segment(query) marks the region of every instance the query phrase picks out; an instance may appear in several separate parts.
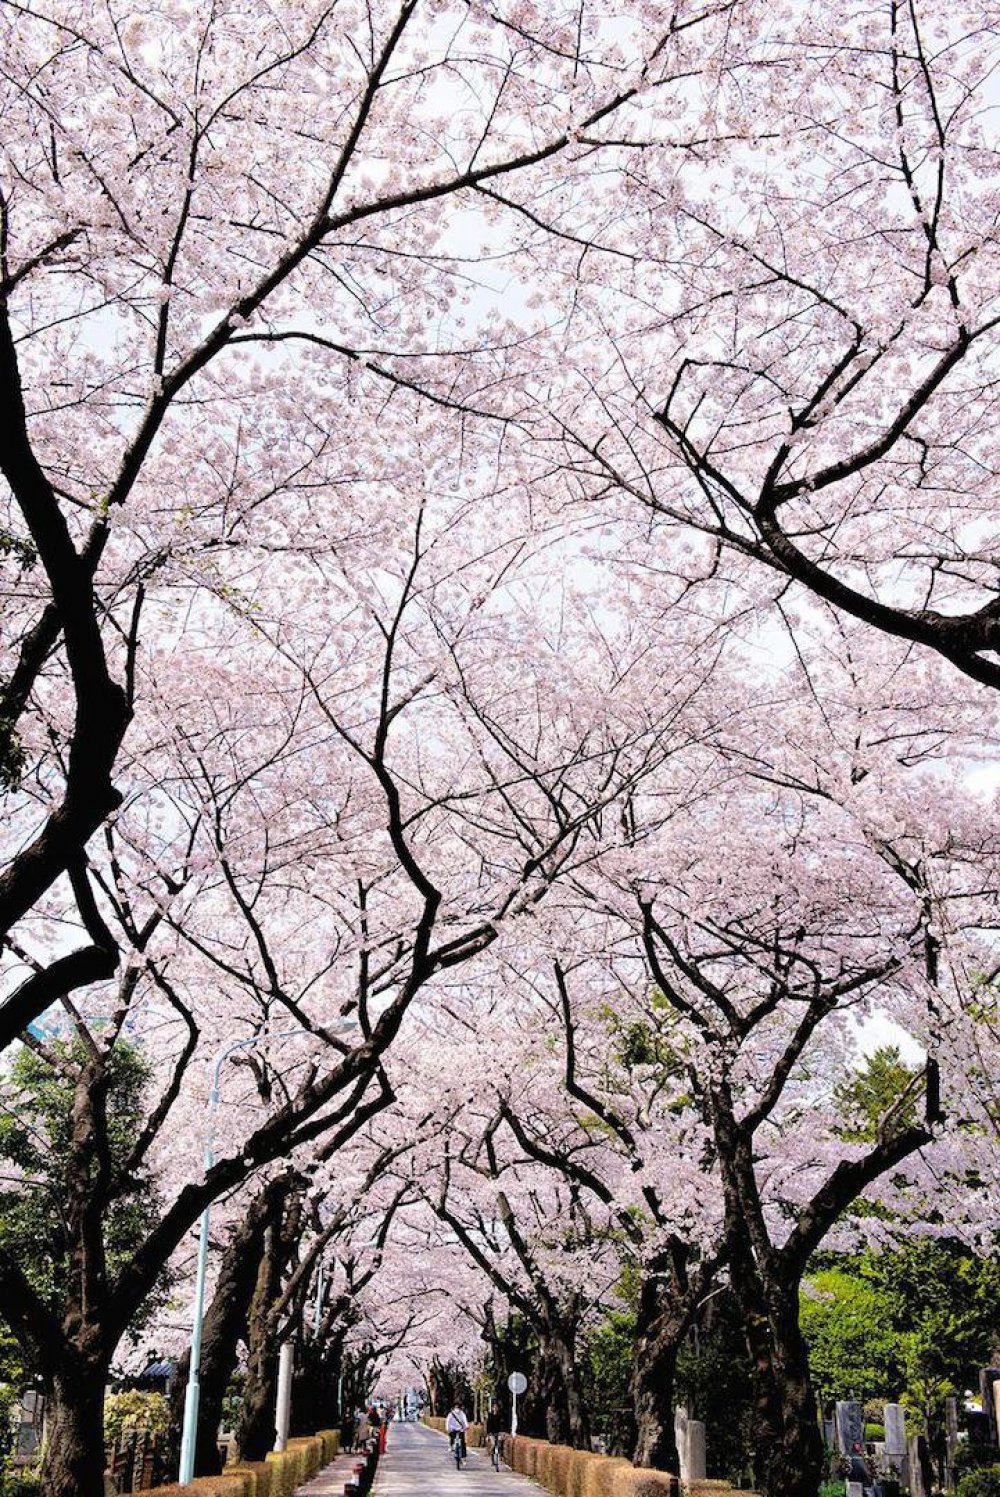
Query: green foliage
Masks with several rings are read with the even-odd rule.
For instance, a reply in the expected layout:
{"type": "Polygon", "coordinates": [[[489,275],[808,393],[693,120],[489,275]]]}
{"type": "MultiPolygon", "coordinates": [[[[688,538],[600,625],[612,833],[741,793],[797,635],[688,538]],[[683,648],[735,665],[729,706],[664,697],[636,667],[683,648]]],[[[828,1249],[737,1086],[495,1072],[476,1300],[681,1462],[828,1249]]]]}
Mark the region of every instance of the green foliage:
{"type": "Polygon", "coordinates": [[[862,1271],[839,1269],[828,1269],[806,1279],[800,1298],[800,1325],[809,1349],[811,1374],[818,1397],[823,1403],[854,1396],[862,1400],[883,1396],[904,1386],[902,1346],[891,1320],[889,1304],[876,1283],[862,1271]]]}
{"type": "Polygon", "coordinates": [[[953,1459],[952,1468],[956,1478],[968,1471],[981,1469],[992,1464],[994,1451],[992,1446],[965,1441],[959,1444],[953,1459]]]}
{"type": "Polygon", "coordinates": [[[0,1320],[0,1385],[7,1384],[19,1389],[24,1388],[30,1380],[30,1371],[25,1361],[22,1350],[2,1320],[0,1320]]]}
{"type": "Polygon", "coordinates": [[[961,1478],[956,1491],[956,1497],[1000,1497],[1000,1464],[969,1472],[961,1478]]]}
{"type": "Polygon", "coordinates": [[[167,1399],[160,1393],[138,1390],[127,1390],[107,1395],[104,1405],[104,1430],[106,1443],[110,1443],[118,1439],[124,1431],[145,1431],[156,1434],[166,1434],[170,1424],[170,1407],[167,1399]]]}
{"type": "MultiPolygon", "coordinates": [[[[898,1047],[888,1046],[877,1050],[868,1058],[864,1067],[834,1089],[834,1105],[847,1121],[838,1131],[845,1141],[856,1143],[870,1143],[876,1140],[881,1122],[893,1106],[899,1103],[918,1071],[902,1062],[898,1047]]],[[[917,1120],[918,1094],[907,1098],[894,1116],[892,1133],[897,1132],[917,1120]]]]}
{"type": "Polygon", "coordinates": [[[41,1476],[40,1469],[36,1467],[26,1467],[15,1471],[11,1471],[0,1477],[0,1497],[38,1497],[41,1491],[41,1476]]]}
{"type": "Polygon", "coordinates": [[[974,1386],[1000,1332],[1000,1261],[995,1257],[977,1257],[955,1240],[917,1239],[901,1251],[867,1257],[867,1270],[888,1304],[893,1325],[904,1340],[908,1384],[928,1379],[961,1387],[974,1386]]]}
{"type": "Polygon", "coordinates": [[[16,1388],[7,1384],[0,1384],[0,1468],[5,1467],[14,1451],[16,1436],[16,1426],[15,1421],[18,1402],[18,1394],[16,1388]]]}
{"type": "MultiPolygon", "coordinates": [[[[128,1262],[158,1213],[158,1192],[148,1170],[128,1168],[130,1155],[147,1114],[146,1091],[152,1068],[135,1047],[120,1040],[106,1058],[104,1109],[106,1120],[106,1153],[80,1146],[81,1129],[74,1144],[74,1121],[87,1097],[100,1093],[92,1075],[92,1059],[80,1040],[52,1042],[61,1062],[57,1068],[28,1048],[20,1048],[5,1078],[3,1110],[0,1121],[0,1244],[18,1258],[33,1288],[51,1309],[62,1314],[69,1294],[73,1229],[68,1210],[76,1188],[102,1184],[102,1231],[108,1274],[113,1275],[128,1262]]],[[[29,1369],[22,1365],[9,1380],[23,1383],[29,1369]]],[[[152,1313],[158,1301],[154,1295],[147,1304],[145,1314],[152,1313]]],[[[0,1332],[0,1359],[6,1344],[0,1332]]],[[[30,1359],[31,1348],[20,1349],[30,1359]]]]}
{"type": "Polygon", "coordinates": [[[846,1484],[841,1481],[829,1481],[824,1483],[820,1486],[819,1493],[819,1497],[845,1497],[846,1491],[846,1484]]]}
{"type": "MultiPolygon", "coordinates": [[[[623,1021],[613,1005],[604,1005],[599,1012],[607,1026],[610,1044],[610,1057],[627,1072],[652,1070],[666,1076],[680,1075],[684,1068],[672,1035],[677,1023],[677,1017],[668,1001],[655,990],[651,1002],[652,1017],[623,1021]]],[[[609,1072],[608,1082],[613,1085],[613,1078],[609,1072]]]]}
{"type": "Polygon", "coordinates": [[[973,1256],[962,1244],[949,1240],[918,1239],[898,1252],[869,1253],[809,1276],[804,1285],[801,1301],[801,1324],[810,1352],[810,1363],[817,1392],[824,1401],[852,1396],[867,1399],[898,1397],[915,1413],[914,1429],[922,1428],[928,1415],[952,1390],[973,1385],[1000,1332],[1000,1260],[973,1256]]]}
{"type": "Polygon", "coordinates": [[[588,1403],[599,1425],[630,1402],[628,1390],[635,1336],[635,1315],[630,1312],[611,1312],[600,1325],[587,1334],[584,1348],[585,1390],[588,1403]]]}

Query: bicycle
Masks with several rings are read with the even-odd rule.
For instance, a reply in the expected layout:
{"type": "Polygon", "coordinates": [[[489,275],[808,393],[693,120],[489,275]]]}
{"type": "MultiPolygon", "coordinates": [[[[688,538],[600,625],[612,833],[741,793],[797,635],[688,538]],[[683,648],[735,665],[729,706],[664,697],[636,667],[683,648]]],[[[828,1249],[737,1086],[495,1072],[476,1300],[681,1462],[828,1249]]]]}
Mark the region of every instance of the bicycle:
{"type": "Polygon", "coordinates": [[[454,1456],[456,1464],[456,1469],[461,1470],[463,1460],[467,1459],[467,1454],[465,1436],[464,1431],[460,1430],[452,1431],[452,1453],[454,1456]]]}
{"type": "Polygon", "coordinates": [[[501,1468],[501,1464],[503,1457],[503,1445],[504,1437],[503,1433],[497,1433],[489,1435],[491,1462],[494,1470],[499,1472],[501,1468]]]}

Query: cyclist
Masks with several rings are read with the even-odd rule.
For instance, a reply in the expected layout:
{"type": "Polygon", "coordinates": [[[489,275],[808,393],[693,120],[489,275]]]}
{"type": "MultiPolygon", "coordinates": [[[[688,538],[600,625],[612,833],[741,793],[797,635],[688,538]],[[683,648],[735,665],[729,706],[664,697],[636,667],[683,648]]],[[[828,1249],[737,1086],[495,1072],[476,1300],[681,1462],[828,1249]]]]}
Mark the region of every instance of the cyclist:
{"type": "Polygon", "coordinates": [[[463,1410],[456,1404],[448,1414],[446,1420],[446,1429],[449,1439],[449,1443],[458,1463],[465,1459],[467,1454],[465,1434],[468,1427],[468,1420],[463,1410]]]}
{"type": "Polygon", "coordinates": [[[493,1465],[495,1470],[499,1470],[502,1453],[505,1422],[500,1402],[494,1398],[487,1416],[485,1427],[493,1465]]]}

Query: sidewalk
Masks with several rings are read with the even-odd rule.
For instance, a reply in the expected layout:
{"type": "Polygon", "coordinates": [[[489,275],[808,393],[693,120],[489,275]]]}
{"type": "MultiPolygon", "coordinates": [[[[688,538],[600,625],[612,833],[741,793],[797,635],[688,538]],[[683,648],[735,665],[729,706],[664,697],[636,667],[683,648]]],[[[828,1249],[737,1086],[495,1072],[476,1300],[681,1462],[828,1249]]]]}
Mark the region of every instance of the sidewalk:
{"type": "Polygon", "coordinates": [[[354,1465],[364,1458],[355,1453],[339,1453],[333,1461],[305,1483],[296,1488],[296,1497],[343,1497],[344,1484],[354,1475],[354,1465]]]}

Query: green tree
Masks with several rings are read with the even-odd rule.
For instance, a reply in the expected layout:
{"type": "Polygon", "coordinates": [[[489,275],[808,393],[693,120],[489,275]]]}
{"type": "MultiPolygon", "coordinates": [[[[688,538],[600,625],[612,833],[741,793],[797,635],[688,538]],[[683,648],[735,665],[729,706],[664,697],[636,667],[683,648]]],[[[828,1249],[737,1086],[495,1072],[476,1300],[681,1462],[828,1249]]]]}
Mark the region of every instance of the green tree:
{"type": "Polygon", "coordinates": [[[824,1400],[854,1396],[867,1398],[903,1396],[925,1421],[929,1397],[937,1403],[946,1391],[974,1386],[981,1365],[988,1360],[1000,1334],[1000,1261],[994,1256],[978,1256],[954,1239],[918,1238],[897,1251],[864,1254],[821,1269],[806,1280],[801,1300],[801,1325],[808,1345],[813,1378],[824,1400]]]}
{"type": "Polygon", "coordinates": [[[902,1059],[898,1046],[885,1046],[876,1050],[867,1059],[865,1065],[834,1089],[834,1102],[845,1121],[839,1132],[846,1142],[871,1143],[875,1141],[887,1115],[895,1108],[892,1119],[897,1130],[916,1122],[919,1099],[915,1084],[923,1073],[923,1069],[908,1066],[902,1059]]]}
{"type": "Polygon", "coordinates": [[[800,1297],[800,1322],[809,1350],[811,1376],[819,1399],[824,1406],[835,1400],[856,1397],[863,1401],[900,1393],[905,1383],[902,1342],[892,1323],[892,1306],[878,1285],[859,1266],[826,1268],[806,1279],[800,1297]]]}
{"type": "Polygon", "coordinates": [[[918,1381],[946,1383],[958,1389],[976,1386],[979,1368],[988,1361],[1000,1335],[1000,1260],[995,1256],[977,1256],[955,1239],[916,1239],[900,1251],[868,1256],[863,1267],[887,1304],[892,1325],[901,1342],[908,1387],[913,1391],[918,1381]]]}
{"type": "MultiPolygon", "coordinates": [[[[108,1273],[114,1274],[128,1260],[158,1214],[159,1200],[155,1181],[147,1168],[126,1167],[147,1114],[146,1089],[152,1072],[148,1062],[134,1046],[119,1040],[107,1056],[107,1147],[87,1160],[88,1181],[75,1176],[81,1165],[73,1149],[74,1102],[80,1069],[87,1059],[81,1041],[48,1043],[45,1056],[25,1047],[19,1050],[5,1079],[0,1120],[0,1246],[15,1255],[32,1287],[58,1317],[65,1312],[73,1246],[65,1209],[71,1193],[92,1182],[89,1177],[104,1173],[102,1232],[108,1273]]],[[[19,1365],[21,1382],[36,1373],[35,1350],[22,1337],[16,1343],[0,1322],[0,1358],[6,1345],[17,1346],[20,1355],[11,1354],[11,1369],[19,1365]]],[[[143,1308],[147,1317],[159,1301],[154,1294],[143,1308]]]]}

